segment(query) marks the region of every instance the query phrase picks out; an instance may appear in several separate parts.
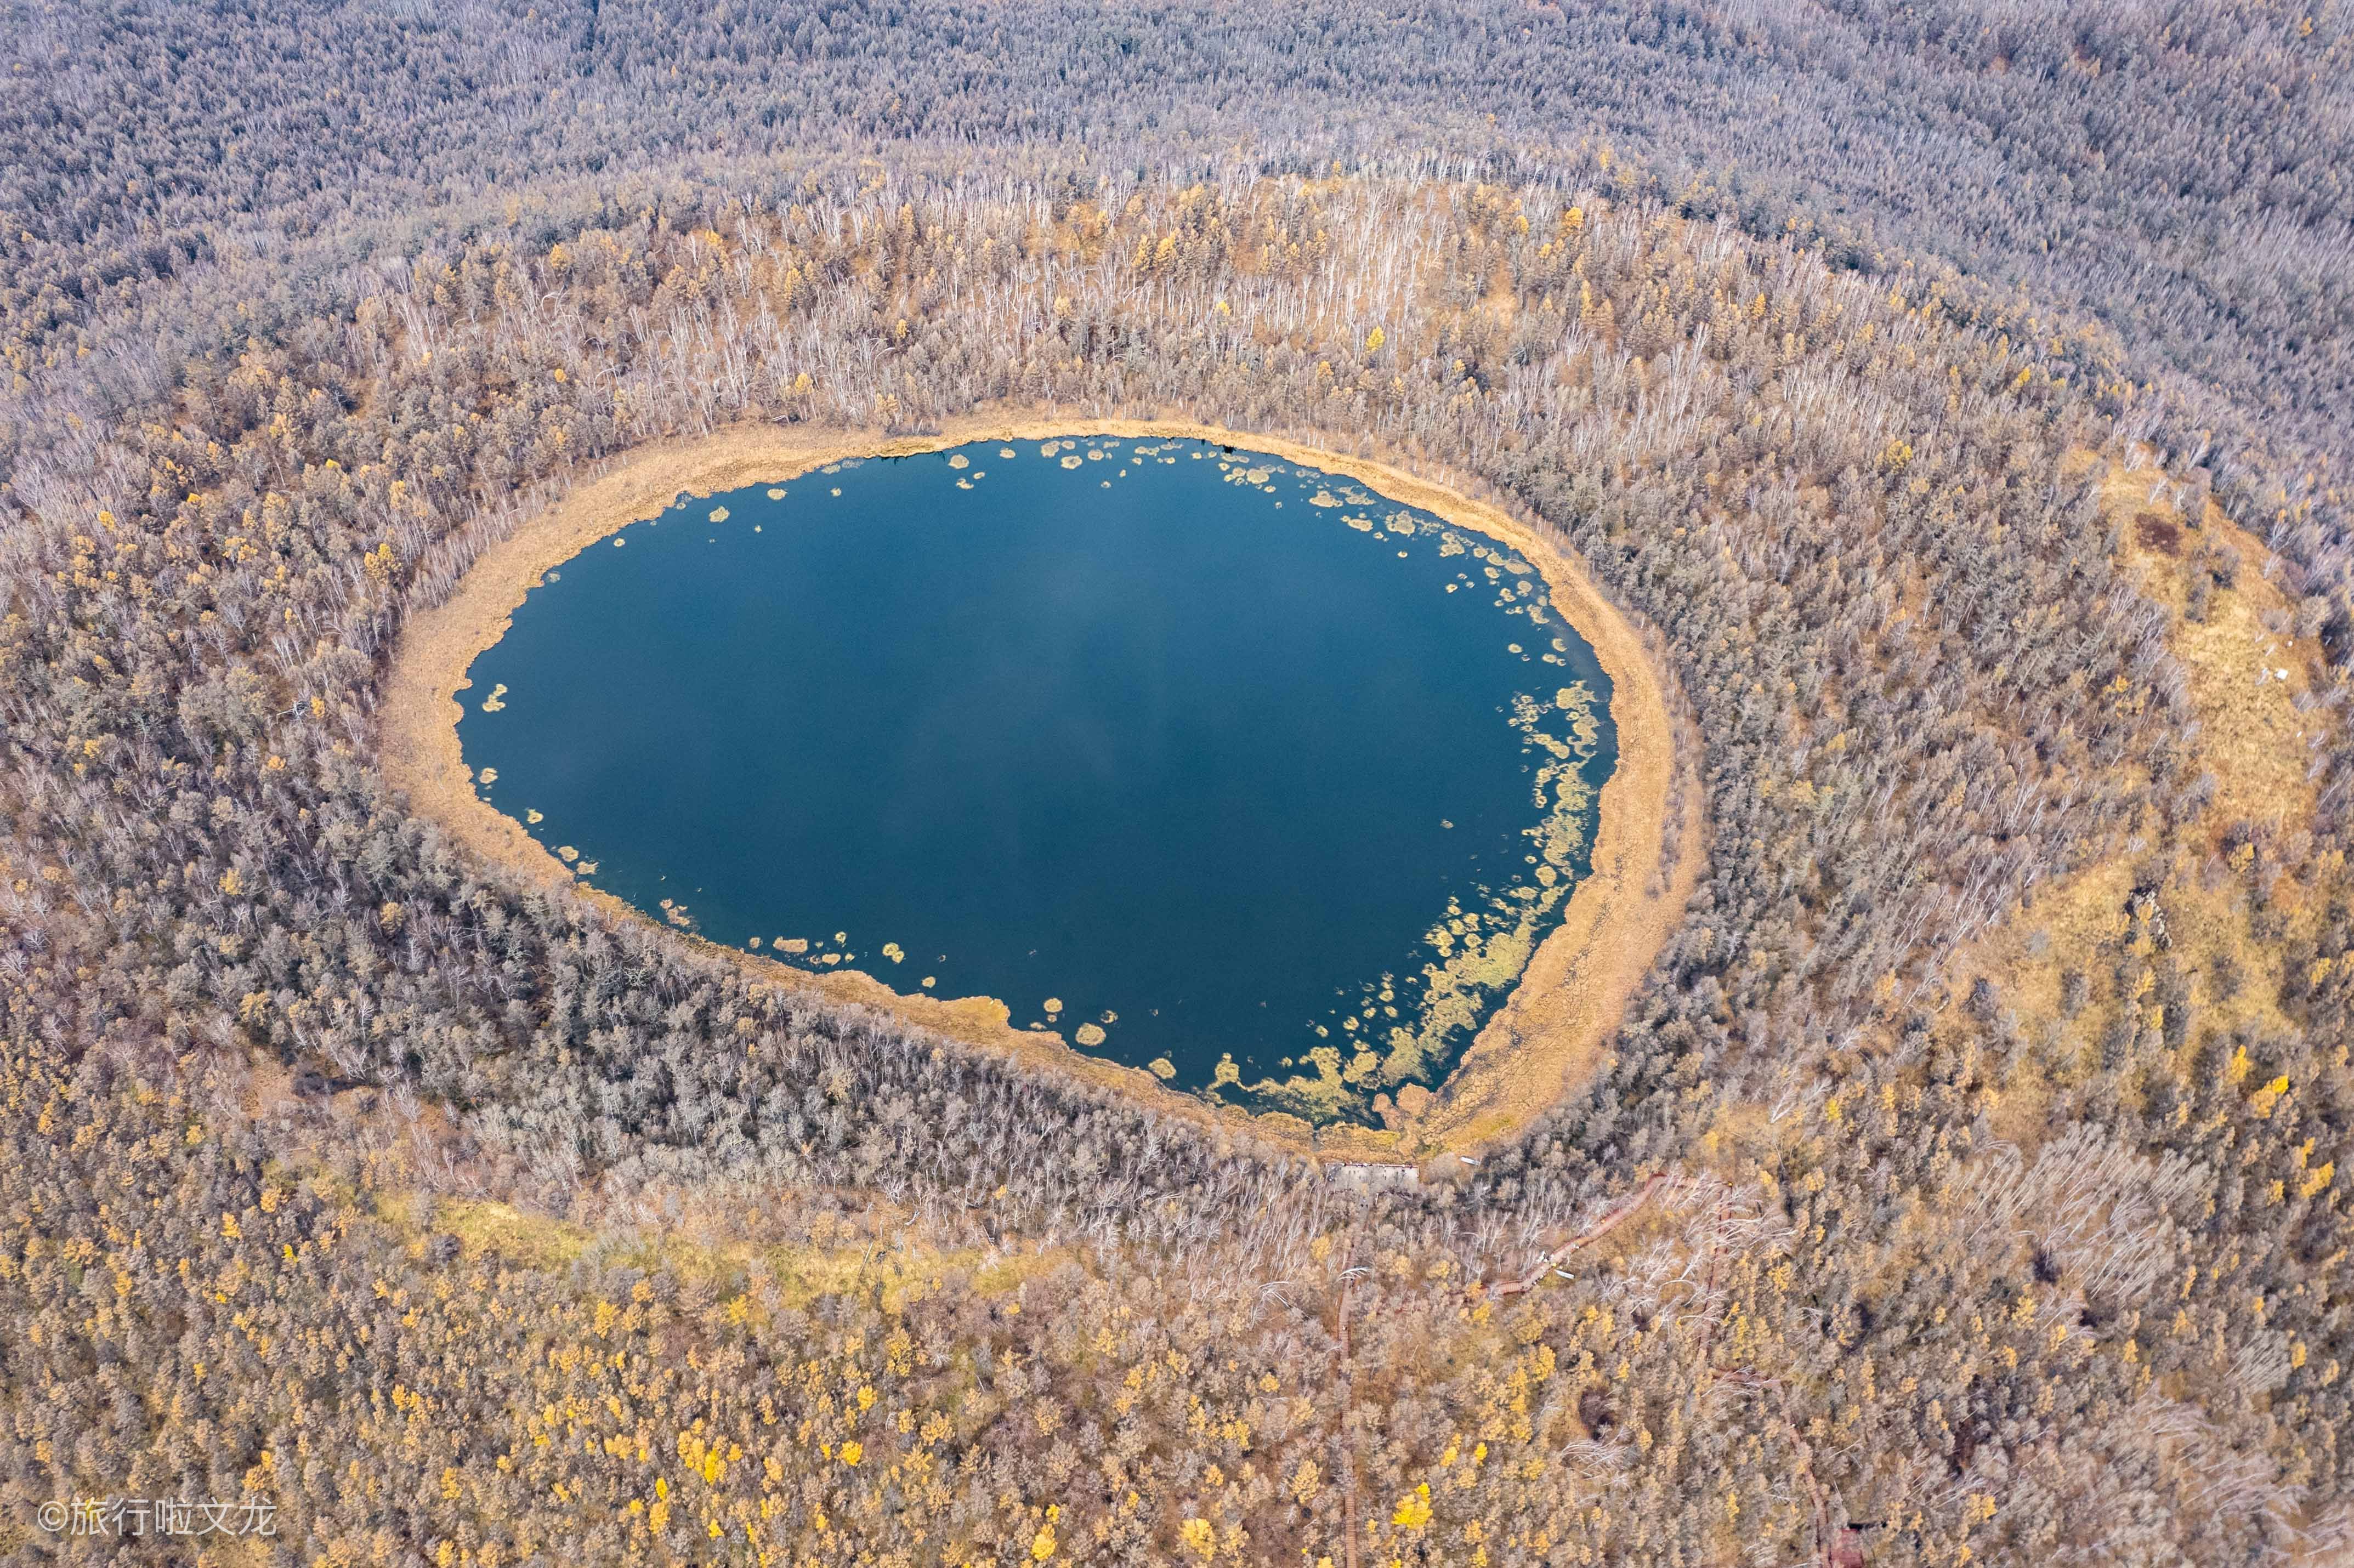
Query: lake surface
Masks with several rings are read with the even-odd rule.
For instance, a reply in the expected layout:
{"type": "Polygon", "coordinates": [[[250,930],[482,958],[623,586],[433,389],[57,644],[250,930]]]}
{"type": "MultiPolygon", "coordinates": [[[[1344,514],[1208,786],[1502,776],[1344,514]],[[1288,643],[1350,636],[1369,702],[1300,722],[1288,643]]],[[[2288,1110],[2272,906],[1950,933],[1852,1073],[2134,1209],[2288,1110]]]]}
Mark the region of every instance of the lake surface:
{"type": "Polygon", "coordinates": [[[1503,546],[1321,471],[1197,441],[1099,439],[979,442],[939,454],[842,463],[790,480],[678,503],[552,569],[469,673],[459,736],[480,791],[590,883],[704,938],[809,969],[859,969],[902,993],[1002,998],[1018,1026],[1040,1027],[1184,1087],[1321,1118],[1370,1117],[1375,1095],[1440,1080],[1513,983],[1587,868],[1596,797],[1616,758],[1607,680],[1527,562],[1503,546]]]}

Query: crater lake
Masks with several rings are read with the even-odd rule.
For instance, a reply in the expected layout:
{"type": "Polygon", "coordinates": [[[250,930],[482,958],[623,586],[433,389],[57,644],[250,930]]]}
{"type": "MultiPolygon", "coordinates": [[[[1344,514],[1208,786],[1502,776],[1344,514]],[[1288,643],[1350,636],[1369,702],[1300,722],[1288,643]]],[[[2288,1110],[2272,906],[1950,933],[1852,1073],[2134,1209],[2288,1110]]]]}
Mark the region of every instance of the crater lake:
{"type": "Polygon", "coordinates": [[[461,689],[460,742],[477,789],[585,882],[706,940],[814,972],[860,969],[902,995],[999,998],[1015,1026],[1053,1030],[1078,1049],[1150,1070],[1172,1086],[1321,1119],[1369,1119],[1377,1096],[1438,1083],[1515,982],[1587,868],[1598,796],[1616,759],[1607,678],[1528,559],[1500,542],[1321,470],[1199,440],[1079,438],[978,442],[920,456],[852,461],[705,498],[684,495],[544,574],[461,689]]]}

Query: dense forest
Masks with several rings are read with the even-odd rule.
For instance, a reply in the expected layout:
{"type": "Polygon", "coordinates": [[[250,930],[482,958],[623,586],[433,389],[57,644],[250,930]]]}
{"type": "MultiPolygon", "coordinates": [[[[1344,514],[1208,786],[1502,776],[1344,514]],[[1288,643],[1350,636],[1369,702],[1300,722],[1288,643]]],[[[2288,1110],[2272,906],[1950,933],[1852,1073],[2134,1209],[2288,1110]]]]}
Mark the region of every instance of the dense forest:
{"type": "Polygon", "coordinates": [[[769,11],[546,1],[455,6],[7,5],[0,37],[0,308],[12,374],[0,410],[0,1551],[12,1559],[501,1565],[547,1563],[1962,1563],[2333,1562],[2354,1551],[2354,762],[2346,468],[2354,454],[2354,12],[2331,5],[1496,5],[1362,9],[849,3],[769,11]],[[383,781],[378,697],[397,636],[489,546],[626,451],[752,422],[912,434],[977,411],[1044,408],[1076,418],[1182,417],[1394,462],[1491,501],[1571,549],[1639,626],[1687,707],[1702,881],[1594,1075],[1512,1140],[1374,1182],[795,989],[473,859],[383,781]],[[71,1505],[112,1498],[237,1505],[208,1538],[71,1505]]]}

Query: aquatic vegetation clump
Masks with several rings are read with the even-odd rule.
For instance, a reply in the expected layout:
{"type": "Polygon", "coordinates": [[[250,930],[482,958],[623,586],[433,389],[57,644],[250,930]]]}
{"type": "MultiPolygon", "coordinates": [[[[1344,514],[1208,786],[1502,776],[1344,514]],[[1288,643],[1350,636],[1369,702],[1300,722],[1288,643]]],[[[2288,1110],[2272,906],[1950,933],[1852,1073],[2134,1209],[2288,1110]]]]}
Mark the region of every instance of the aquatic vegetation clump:
{"type": "Polygon", "coordinates": [[[1589,776],[1603,738],[1595,693],[1582,681],[1557,690],[1549,702],[1523,694],[1513,705],[1511,720],[1529,750],[1543,758],[1533,772],[1532,798],[1543,815],[1523,833],[1529,842],[1525,875],[1481,890],[1474,906],[1454,899],[1423,938],[1431,957],[1410,980],[1386,973],[1367,988],[1341,1028],[1353,1043],[1348,1053],[1331,1044],[1311,1047],[1301,1060],[1313,1071],[1235,1086],[1258,1102],[1325,1119],[1363,1104],[1377,1092],[1437,1081],[1499,1001],[1520,980],[1547,927],[1576,885],[1595,822],[1597,787],[1589,776]],[[1401,984],[1419,991],[1414,1001],[1401,1003],[1401,984]]]}

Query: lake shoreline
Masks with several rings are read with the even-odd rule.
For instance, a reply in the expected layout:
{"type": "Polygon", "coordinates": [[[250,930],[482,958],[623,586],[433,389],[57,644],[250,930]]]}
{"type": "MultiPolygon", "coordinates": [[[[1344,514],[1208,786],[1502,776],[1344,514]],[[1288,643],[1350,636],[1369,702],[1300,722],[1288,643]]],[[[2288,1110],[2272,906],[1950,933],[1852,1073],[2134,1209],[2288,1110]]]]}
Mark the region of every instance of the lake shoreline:
{"type": "Polygon", "coordinates": [[[1055,418],[1034,414],[970,416],[921,438],[761,426],[636,447],[481,554],[441,604],[409,615],[386,680],[380,762],[387,781],[472,851],[546,888],[565,887],[612,918],[642,921],[732,962],[753,981],[887,1010],[908,1022],[1133,1097],[1156,1107],[1322,1160],[1418,1162],[1440,1153],[1470,1153],[1501,1140],[1599,1067],[1607,1036],[1681,910],[1701,862],[1700,835],[1686,824],[1678,864],[1663,877],[1659,863],[1679,758],[1663,684],[1635,628],[1600,595],[1575,557],[1539,530],[1435,482],[1384,464],[1273,438],[1183,421],[1055,418]],[[1150,1073],[1078,1051],[1055,1032],[1014,1029],[1005,1004],[986,997],[951,1000],[898,994],[862,971],[817,974],[680,932],[619,898],[583,883],[517,822],[479,797],[457,729],[468,667],[507,632],[513,615],[545,573],[630,525],[659,515],[683,493],[700,497],[759,482],[783,483],[844,459],[910,456],[985,440],[1039,440],[1087,437],[1195,440],[1266,455],[1347,480],[1518,550],[1543,577],[1555,609],[1587,641],[1611,683],[1618,761],[1601,792],[1589,873],[1507,997],[1436,1091],[1406,1088],[1383,1128],[1340,1124],[1319,1128],[1294,1116],[1219,1105],[1169,1088],[1150,1073]]]}

